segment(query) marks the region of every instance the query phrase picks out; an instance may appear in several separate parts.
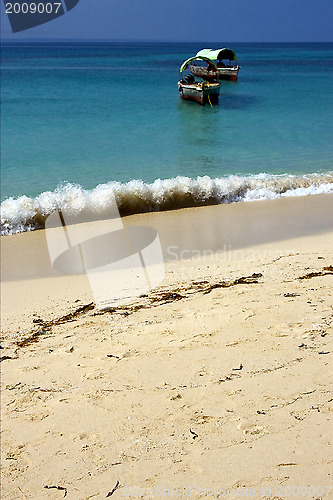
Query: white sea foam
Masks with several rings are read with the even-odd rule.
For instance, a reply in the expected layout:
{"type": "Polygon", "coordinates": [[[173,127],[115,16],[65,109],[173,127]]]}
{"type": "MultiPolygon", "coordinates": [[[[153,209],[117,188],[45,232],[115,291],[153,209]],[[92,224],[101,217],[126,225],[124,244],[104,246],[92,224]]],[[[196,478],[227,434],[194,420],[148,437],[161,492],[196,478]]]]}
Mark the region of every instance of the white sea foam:
{"type": "Polygon", "coordinates": [[[4,200],[1,205],[1,234],[5,235],[42,228],[47,216],[57,209],[65,213],[76,214],[80,213],[85,208],[101,216],[108,208],[114,193],[121,215],[128,214],[171,209],[194,206],[266,199],[271,199],[288,196],[300,196],[324,193],[333,193],[333,171],[326,174],[311,174],[302,176],[261,174],[253,176],[246,176],[234,175],[228,177],[212,179],[208,176],[198,177],[194,179],[180,176],[164,180],[158,179],[149,184],[139,180],[132,180],[127,183],[111,182],[99,185],[91,190],[86,190],[81,186],[68,183],[61,185],[53,192],[47,191],[34,198],[24,196],[4,200]]]}

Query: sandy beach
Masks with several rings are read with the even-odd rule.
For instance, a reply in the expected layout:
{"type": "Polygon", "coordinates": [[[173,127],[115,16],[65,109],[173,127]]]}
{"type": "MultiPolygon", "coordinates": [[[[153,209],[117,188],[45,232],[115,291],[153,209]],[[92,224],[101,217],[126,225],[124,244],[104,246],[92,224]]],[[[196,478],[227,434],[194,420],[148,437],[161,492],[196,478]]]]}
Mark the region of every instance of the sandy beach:
{"type": "Polygon", "coordinates": [[[1,352],[2,430],[1,435],[2,499],[37,499],[144,498],[186,497],[199,498],[333,498],[332,408],[333,262],[333,194],[195,208],[125,217],[124,226],[146,225],[158,230],[165,260],[166,277],[158,288],[124,306],[103,312],[96,308],[86,275],[62,275],[51,269],[44,230],[2,237],[2,333],[1,352]]]}

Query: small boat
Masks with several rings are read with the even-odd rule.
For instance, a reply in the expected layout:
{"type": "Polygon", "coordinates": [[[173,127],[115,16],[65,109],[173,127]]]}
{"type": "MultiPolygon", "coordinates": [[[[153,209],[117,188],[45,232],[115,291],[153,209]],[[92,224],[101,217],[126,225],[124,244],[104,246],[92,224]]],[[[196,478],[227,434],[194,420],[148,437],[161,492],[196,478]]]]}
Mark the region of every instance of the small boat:
{"type": "MultiPolygon", "coordinates": [[[[219,78],[223,80],[228,80],[237,81],[239,71],[240,67],[234,63],[238,60],[237,59],[235,52],[230,49],[226,48],[221,49],[214,50],[212,49],[203,49],[196,54],[197,58],[198,57],[202,56],[209,59],[210,61],[214,61],[218,69],[219,78]]],[[[198,66],[195,63],[190,66],[190,70],[193,75],[198,76],[205,76],[205,68],[198,66]]]]}
{"type": "MultiPolygon", "coordinates": [[[[211,106],[218,101],[220,90],[220,85],[217,65],[208,58],[201,56],[196,56],[188,59],[183,63],[180,69],[180,79],[178,82],[178,88],[181,98],[197,102],[202,105],[209,103],[211,106]],[[183,79],[183,73],[189,66],[191,62],[200,61],[206,63],[204,75],[198,75],[202,80],[196,80],[193,74],[189,73],[183,79]]],[[[196,66],[200,68],[204,66],[196,66]]]]}

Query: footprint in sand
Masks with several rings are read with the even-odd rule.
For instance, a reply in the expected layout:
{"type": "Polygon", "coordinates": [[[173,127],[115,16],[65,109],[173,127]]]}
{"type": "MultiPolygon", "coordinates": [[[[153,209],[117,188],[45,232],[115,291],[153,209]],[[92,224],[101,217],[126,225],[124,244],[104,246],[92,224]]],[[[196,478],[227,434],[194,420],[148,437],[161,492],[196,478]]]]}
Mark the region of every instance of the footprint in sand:
{"type": "Polygon", "coordinates": [[[262,436],[268,433],[268,429],[263,426],[255,425],[251,424],[248,422],[242,422],[238,424],[237,429],[241,431],[245,434],[262,436]]]}

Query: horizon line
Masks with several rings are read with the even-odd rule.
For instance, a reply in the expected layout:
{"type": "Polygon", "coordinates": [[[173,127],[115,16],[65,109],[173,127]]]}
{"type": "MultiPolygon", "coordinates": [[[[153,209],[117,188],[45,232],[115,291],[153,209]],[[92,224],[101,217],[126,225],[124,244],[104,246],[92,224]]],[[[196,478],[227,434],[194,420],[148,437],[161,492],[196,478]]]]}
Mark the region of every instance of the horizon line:
{"type": "MultiPolygon", "coordinates": [[[[104,38],[100,39],[96,38],[67,38],[49,37],[27,38],[21,38],[17,39],[1,37],[0,42],[11,42],[15,43],[20,42],[43,42],[47,41],[58,42],[93,42],[97,43],[108,42],[131,43],[182,43],[186,44],[201,43],[220,43],[219,41],[205,40],[190,41],[180,40],[158,39],[131,39],[109,38],[104,38]]],[[[333,44],[333,40],[331,41],[229,41],[226,43],[243,44],[284,44],[312,44],[316,43],[321,44],[333,44]]]]}

